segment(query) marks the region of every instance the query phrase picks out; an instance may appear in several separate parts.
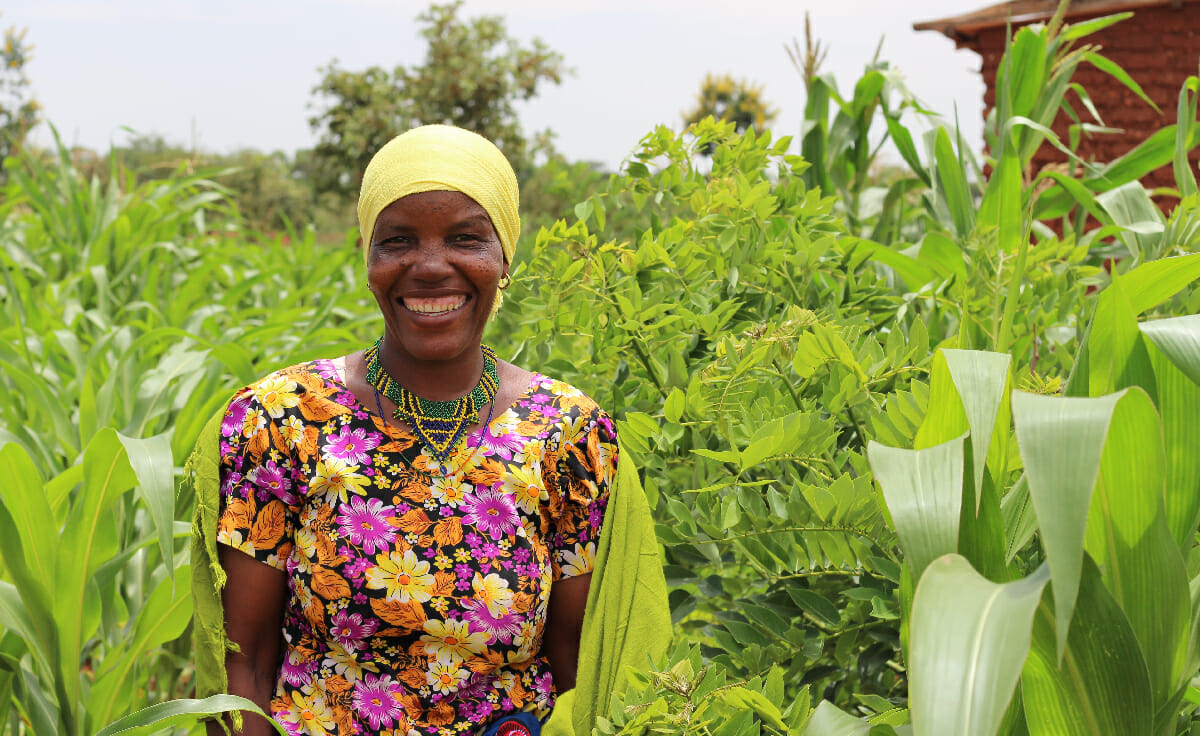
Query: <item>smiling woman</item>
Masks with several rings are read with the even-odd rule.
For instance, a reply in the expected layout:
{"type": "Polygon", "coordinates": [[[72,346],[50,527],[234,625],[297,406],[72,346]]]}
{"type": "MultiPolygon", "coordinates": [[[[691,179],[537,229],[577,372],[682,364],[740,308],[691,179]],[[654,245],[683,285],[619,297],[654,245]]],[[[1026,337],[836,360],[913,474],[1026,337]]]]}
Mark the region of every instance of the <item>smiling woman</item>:
{"type": "MultiPolygon", "coordinates": [[[[227,636],[238,648],[224,658],[229,692],[251,698],[293,734],[460,734],[517,718],[528,731],[549,715],[559,694],[575,686],[584,618],[602,536],[621,532],[605,522],[617,474],[618,446],[613,420],[577,388],[501,360],[481,337],[506,285],[518,231],[516,176],[495,146],[473,133],[446,126],[426,126],[397,137],[376,155],[365,175],[358,209],[367,263],[367,282],[382,315],[382,336],[363,351],[285,368],[238,392],[223,415],[219,444],[220,499],[216,528],[217,554],[227,580],[222,595],[227,636]]],[[[666,621],[665,599],[644,601],[647,620],[666,621]]],[[[254,716],[244,733],[270,733],[267,722],[254,716]]],[[[661,569],[649,587],[661,592],[661,569]]]]}

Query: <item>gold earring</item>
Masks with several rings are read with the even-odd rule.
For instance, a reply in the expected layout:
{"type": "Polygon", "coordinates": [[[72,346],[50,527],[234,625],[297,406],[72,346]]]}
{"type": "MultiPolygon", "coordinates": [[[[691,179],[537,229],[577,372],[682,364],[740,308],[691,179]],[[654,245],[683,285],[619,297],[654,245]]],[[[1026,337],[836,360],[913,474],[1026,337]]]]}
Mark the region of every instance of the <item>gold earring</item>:
{"type": "Polygon", "coordinates": [[[498,285],[499,290],[504,290],[508,289],[511,284],[511,277],[506,272],[502,277],[498,285]]]}

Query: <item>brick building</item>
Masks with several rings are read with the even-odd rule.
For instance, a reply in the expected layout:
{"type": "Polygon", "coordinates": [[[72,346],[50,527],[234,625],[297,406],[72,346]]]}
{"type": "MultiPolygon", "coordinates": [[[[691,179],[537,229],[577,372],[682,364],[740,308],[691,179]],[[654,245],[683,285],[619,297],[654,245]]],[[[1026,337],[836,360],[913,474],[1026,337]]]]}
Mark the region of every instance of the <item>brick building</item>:
{"type": "MultiPolygon", "coordinates": [[[[1102,46],[1102,54],[1122,67],[1160,108],[1157,112],[1119,82],[1087,63],[1079,66],[1073,79],[1085,88],[1107,126],[1123,129],[1124,133],[1095,135],[1082,139],[1078,153],[1086,160],[1108,162],[1129,151],[1153,132],[1175,122],[1179,89],[1189,75],[1196,75],[1200,66],[1200,0],[1073,0],[1066,14],[1069,23],[1126,11],[1134,12],[1132,17],[1085,38],[1083,42],[1102,46]]],[[[989,6],[963,15],[913,24],[916,30],[937,30],[953,40],[959,48],[968,48],[982,56],[981,70],[986,87],[985,117],[994,105],[996,76],[1005,45],[1006,24],[1012,23],[1013,28],[1050,19],[1058,4],[1057,0],[1016,0],[989,6]]],[[[1169,164],[1143,178],[1146,188],[1174,187],[1174,177],[1169,164]]],[[[1063,154],[1045,144],[1034,158],[1034,167],[1064,160],[1063,154]]],[[[1054,127],[1065,142],[1068,122],[1065,115],[1060,115],[1054,127]]],[[[1082,119],[1088,120],[1088,115],[1070,94],[1069,99],[1082,119]]],[[[1200,157],[1199,150],[1192,152],[1193,166],[1200,157]]]]}

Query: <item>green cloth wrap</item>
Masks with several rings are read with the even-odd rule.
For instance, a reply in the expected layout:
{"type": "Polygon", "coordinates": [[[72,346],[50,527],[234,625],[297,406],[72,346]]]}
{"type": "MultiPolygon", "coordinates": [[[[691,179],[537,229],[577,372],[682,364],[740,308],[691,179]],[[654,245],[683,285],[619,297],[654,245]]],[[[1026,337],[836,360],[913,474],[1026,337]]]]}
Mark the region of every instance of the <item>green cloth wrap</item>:
{"type": "MultiPolygon", "coordinates": [[[[664,654],[672,636],[666,586],[652,518],[637,472],[621,447],[617,476],[612,484],[589,591],[581,638],[576,688],[560,695],[553,711],[543,727],[543,736],[590,736],[597,716],[607,715],[611,697],[625,686],[625,668],[647,669],[652,659],[664,654]]],[[[222,409],[205,425],[185,469],[183,484],[193,491],[195,499],[191,546],[196,691],[198,699],[227,691],[225,653],[237,648],[226,636],[220,591],[227,580],[218,560],[216,540],[220,497],[219,462],[222,409]]]]}

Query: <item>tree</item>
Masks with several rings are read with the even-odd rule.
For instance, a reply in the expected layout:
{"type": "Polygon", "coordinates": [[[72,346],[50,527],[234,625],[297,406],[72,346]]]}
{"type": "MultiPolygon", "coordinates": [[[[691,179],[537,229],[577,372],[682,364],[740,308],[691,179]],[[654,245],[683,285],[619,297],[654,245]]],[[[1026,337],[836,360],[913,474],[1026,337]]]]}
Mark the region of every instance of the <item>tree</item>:
{"type": "Polygon", "coordinates": [[[689,125],[696,123],[710,115],[716,119],[734,122],[739,133],[751,128],[759,132],[770,126],[777,114],[762,98],[763,88],[727,75],[716,76],[710,73],[705,78],[693,109],[684,113],[684,122],[689,125]]]}
{"type": "Polygon", "coordinates": [[[321,82],[312,90],[322,105],[319,113],[310,118],[310,124],[320,137],[311,161],[316,191],[355,194],[363,171],[373,153],[398,133],[420,124],[454,124],[471,129],[495,142],[522,176],[531,170],[535,154],[548,148],[548,133],[527,138],[519,124],[514,102],[533,98],[545,82],[559,83],[566,72],[562,57],[536,38],[527,47],[508,36],[502,16],[482,16],[468,21],[458,18],[461,0],[443,5],[433,5],[417,17],[428,47],[424,63],[411,69],[399,66],[390,72],[377,65],[359,73],[338,68],[336,60],[324,68],[321,82]]]}
{"type": "Polygon", "coordinates": [[[3,48],[0,52],[0,159],[13,155],[20,147],[29,131],[37,122],[38,103],[31,96],[29,80],[25,72],[25,66],[31,57],[32,47],[25,43],[26,30],[10,27],[4,31],[3,48]]]}

